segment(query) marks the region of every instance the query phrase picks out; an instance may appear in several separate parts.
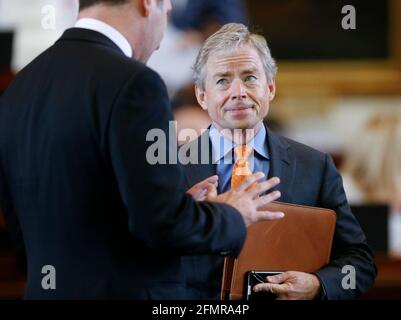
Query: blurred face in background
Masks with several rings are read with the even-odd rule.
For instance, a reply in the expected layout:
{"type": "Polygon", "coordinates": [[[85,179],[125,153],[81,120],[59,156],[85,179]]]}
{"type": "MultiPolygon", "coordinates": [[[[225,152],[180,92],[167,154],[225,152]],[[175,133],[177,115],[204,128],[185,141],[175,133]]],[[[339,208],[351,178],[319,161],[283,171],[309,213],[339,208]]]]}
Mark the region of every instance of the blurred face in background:
{"type": "Polygon", "coordinates": [[[253,129],[258,130],[262,124],[264,119],[268,113],[270,101],[274,98],[275,90],[275,85],[274,80],[268,83],[261,59],[257,50],[251,46],[245,45],[234,50],[211,53],[206,64],[204,72],[204,88],[195,87],[196,93],[199,104],[207,111],[214,122],[219,129],[253,129]]]}

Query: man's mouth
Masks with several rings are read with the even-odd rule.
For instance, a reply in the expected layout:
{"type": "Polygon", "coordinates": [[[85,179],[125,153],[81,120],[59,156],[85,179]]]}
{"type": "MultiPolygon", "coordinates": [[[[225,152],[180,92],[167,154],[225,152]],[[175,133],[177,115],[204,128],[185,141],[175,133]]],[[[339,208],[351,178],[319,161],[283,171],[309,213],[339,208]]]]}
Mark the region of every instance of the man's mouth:
{"type": "Polygon", "coordinates": [[[225,111],[231,115],[238,116],[244,115],[247,114],[252,111],[253,107],[254,106],[243,105],[241,106],[227,107],[226,106],[225,111]]]}

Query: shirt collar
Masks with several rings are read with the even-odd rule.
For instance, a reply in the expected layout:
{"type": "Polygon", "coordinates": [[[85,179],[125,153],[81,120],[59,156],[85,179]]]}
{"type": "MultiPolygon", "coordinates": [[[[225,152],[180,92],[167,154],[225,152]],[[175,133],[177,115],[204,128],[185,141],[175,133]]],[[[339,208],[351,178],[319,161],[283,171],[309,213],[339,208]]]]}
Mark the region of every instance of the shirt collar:
{"type": "MultiPolygon", "coordinates": [[[[233,141],[221,134],[213,122],[209,131],[209,137],[211,141],[212,147],[212,159],[213,163],[217,163],[221,159],[227,155],[236,145],[233,141]]],[[[256,153],[257,153],[264,158],[269,160],[269,157],[266,140],[267,136],[266,129],[263,124],[255,136],[248,144],[253,147],[256,153]]]]}
{"type": "Polygon", "coordinates": [[[123,52],[127,57],[132,58],[133,53],[132,48],[127,39],[118,31],[114,28],[108,24],[102,21],[96,19],[88,18],[84,18],[78,20],[75,24],[75,28],[80,28],[87,29],[99,32],[107,37],[117,45],[123,52]]]}

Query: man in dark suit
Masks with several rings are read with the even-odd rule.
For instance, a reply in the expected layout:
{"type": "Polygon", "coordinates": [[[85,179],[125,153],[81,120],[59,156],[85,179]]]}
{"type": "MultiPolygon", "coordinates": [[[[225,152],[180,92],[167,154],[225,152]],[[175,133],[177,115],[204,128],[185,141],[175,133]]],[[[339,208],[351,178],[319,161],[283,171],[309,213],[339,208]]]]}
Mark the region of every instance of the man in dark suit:
{"type": "MultiPolygon", "coordinates": [[[[183,168],[176,164],[151,164],[147,158],[147,151],[152,142],[147,140],[147,133],[156,127],[166,133],[172,118],[165,87],[159,76],[144,65],[161,40],[171,6],[170,0],[80,0],[80,18],[75,27],[66,31],[59,40],[24,69],[0,99],[0,205],[4,210],[6,221],[18,245],[26,249],[28,268],[28,281],[25,297],[36,299],[90,299],[101,298],[168,299],[186,298],[185,279],[182,275],[180,254],[196,254],[237,255],[242,247],[247,225],[262,219],[280,218],[281,214],[256,211],[266,202],[271,201],[271,196],[255,199],[255,195],[270,189],[274,184],[262,182],[256,192],[246,189],[260,178],[261,174],[255,174],[242,184],[242,189],[212,198],[215,202],[197,202],[185,192],[183,168]]],[[[207,182],[190,190],[201,190],[208,186],[207,182]]]]}
{"type": "MultiPolygon", "coordinates": [[[[185,166],[188,186],[217,174],[219,179],[218,192],[227,192],[237,177],[238,164],[245,161],[248,174],[255,171],[265,172],[267,177],[279,177],[282,183],[274,188],[282,193],[279,201],[303,205],[330,208],[336,212],[337,219],[330,263],[320,270],[313,274],[291,271],[269,278],[267,283],[255,286],[254,290],[263,290],[275,292],[279,299],[352,299],[367,291],[373,285],[376,274],[376,269],[373,255],[366,242],[365,235],[350,210],[342,184],[342,180],[331,158],[327,155],[311,148],[273,133],[262,122],[268,113],[270,101],[274,98],[276,65],[264,38],[250,33],[246,27],[240,24],[227,24],[207,40],[201,49],[194,67],[197,99],[202,108],[208,111],[213,122],[209,130],[196,140],[184,146],[185,150],[198,150],[198,154],[202,153],[202,141],[208,140],[210,147],[210,164],[191,163],[185,166]],[[233,150],[245,145],[253,151],[242,160],[238,154],[234,155],[233,150]],[[355,289],[346,285],[347,279],[343,280],[347,274],[348,270],[355,270],[355,289]]],[[[185,257],[189,289],[193,298],[204,299],[219,299],[224,258],[212,256],[185,257]]]]}

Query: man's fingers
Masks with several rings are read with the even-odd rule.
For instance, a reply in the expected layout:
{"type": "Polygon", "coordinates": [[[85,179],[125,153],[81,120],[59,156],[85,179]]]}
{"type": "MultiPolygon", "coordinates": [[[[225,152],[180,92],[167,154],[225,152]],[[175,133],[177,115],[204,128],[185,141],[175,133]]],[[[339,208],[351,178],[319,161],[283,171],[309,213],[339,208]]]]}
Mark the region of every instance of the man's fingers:
{"type": "Polygon", "coordinates": [[[208,184],[206,193],[206,197],[211,199],[215,197],[217,197],[217,189],[215,185],[209,184],[208,184]]]}
{"type": "Polygon", "coordinates": [[[204,201],[206,197],[207,191],[206,189],[199,189],[194,196],[196,201],[204,201]]]}
{"type": "Polygon", "coordinates": [[[287,272],[285,272],[272,276],[270,276],[266,277],[266,279],[269,283],[278,284],[285,282],[290,276],[291,275],[287,272]]]}
{"type": "Polygon", "coordinates": [[[278,177],[274,177],[260,183],[256,183],[254,184],[250,187],[248,189],[253,197],[257,196],[271,189],[276,186],[280,183],[280,179],[278,177]]]}
{"type": "Polygon", "coordinates": [[[261,211],[260,211],[257,211],[257,216],[255,220],[257,220],[254,222],[263,221],[278,220],[284,218],[285,214],[282,212],[261,211]]]}
{"type": "Polygon", "coordinates": [[[260,208],[280,198],[281,196],[281,192],[279,191],[275,191],[265,195],[261,196],[255,199],[255,201],[257,208],[260,208]]]}
{"type": "Polygon", "coordinates": [[[246,177],[242,183],[236,188],[239,191],[244,191],[254,183],[265,176],[265,174],[261,172],[256,172],[258,173],[255,173],[246,177]]]}
{"type": "Polygon", "coordinates": [[[271,292],[275,294],[284,294],[289,292],[289,286],[286,284],[280,284],[266,283],[262,283],[254,286],[253,291],[255,292],[266,291],[271,292]]]}
{"type": "Polygon", "coordinates": [[[218,180],[218,176],[216,175],[214,175],[207,178],[208,179],[203,180],[203,182],[215,184],[217,184],[218,180]]]}
{"type": "Polygon", "coordinates": [[[203,180],[197,184],[195,185],[199,188],[205,189],[206,190],[209,184],[215,185],[217,187],[218,180],[218,176],[216,175],[212,176],[207,178],[208,179],[203,180]]]}

